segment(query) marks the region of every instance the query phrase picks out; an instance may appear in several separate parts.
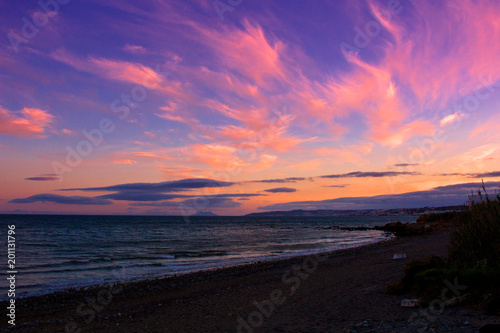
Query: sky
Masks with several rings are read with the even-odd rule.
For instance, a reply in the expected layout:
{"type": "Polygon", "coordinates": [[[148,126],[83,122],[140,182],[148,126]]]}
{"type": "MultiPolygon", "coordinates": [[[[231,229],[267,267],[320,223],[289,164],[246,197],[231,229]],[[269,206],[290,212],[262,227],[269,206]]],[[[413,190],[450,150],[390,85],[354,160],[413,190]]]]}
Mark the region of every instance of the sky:
{"type": "Polygon", "coordinates": [[[149,215],[186,215],[208,210],[221,215],[235,215],[272,210],[313,209],[381,209],[465,204],[468,195],[484,181],[489,192],[498,191],[500,182],[500,2],[494,0],[400,1],[396,0],[316,1],[294,0],[153,0],[135,1],[113,0],[87,1],[69,0],[15,1],[0,0],[0,36],[0,213],[142,214],[149,215]]]}

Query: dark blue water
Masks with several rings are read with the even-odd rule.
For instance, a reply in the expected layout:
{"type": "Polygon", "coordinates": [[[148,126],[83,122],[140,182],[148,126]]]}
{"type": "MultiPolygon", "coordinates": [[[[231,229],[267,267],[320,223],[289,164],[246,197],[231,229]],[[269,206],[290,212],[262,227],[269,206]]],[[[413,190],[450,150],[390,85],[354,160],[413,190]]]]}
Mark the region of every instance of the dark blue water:
{"type": "MultiPolygon", "coordinates": [[[[69,288],[77,288],[99,283],[167,276],[205,269],[356,246],[378,241],[389,237],[382,231],[345,231],[328,228],[332,226],[369,226],[382,225],[391,221],[414,222],[417,216],[379,217],[192,217],[187,221],[180,217],[94,216],[48,216],[26,215],[0,215],[0,223],[5,236],[1,246],[5,259],[3,266],[7,271],[6,245],[8,224],[16,224],[16,245],[17,291],[18,296],[46,293],[69,288]]],[[[0,295],[0,299],[5,299],[7,295],[0,295]]]]}

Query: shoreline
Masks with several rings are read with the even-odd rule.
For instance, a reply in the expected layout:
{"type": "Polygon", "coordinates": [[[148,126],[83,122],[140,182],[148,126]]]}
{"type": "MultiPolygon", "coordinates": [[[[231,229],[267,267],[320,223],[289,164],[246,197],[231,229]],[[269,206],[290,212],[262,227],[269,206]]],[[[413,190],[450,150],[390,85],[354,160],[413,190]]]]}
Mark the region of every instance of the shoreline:
{"type": "MultiPolygon", "coordinates": [[[[446,252],[446,245],[449,240],[449,234],[445,232],[437,234],[404,238],[389,239],[356,247],[321,253],[321,259],[316,255],[305,255],[203,271],[175,276],[130,282],[113,285],[102,285],[80,290],[73,290],[19,299],[17,324],[15,331],[22,332],[38,331],[101,332],[238,332],[267,332],[307,331],[312,332],[341,332],[352,323],[368,321],[361,325],[390,325],[394,328],[411,328],[409,320],[413,310],[401,308],[398,304],[405,295],[386,295],[385,285],[402,277],[405,264],[412,259],[432,254],[443,256],[446,252]],[[393,253],[407,253],[407,259],[392,260],[393,253]],[[265,306],[261,312],[258,305],[268,305],[267,312],[265,306]]],[[[471,332],[489,319],[474,315],[457,319],[457,314],[445,314],[438,319],[448,325],[462,325],[467,320],[471,332]]],[[[6,328],[6,322],[1,322],[0,328],[6,328]]],[[[438,321],[430,324],[440,325],[438,321]]]]}
{"type": "MultiPolygon", "coordinates": [[[[128,278],[122,280],[92,283],[88,284],[83,284],[79,286],[75,285],[70,285],[46,292],[41,291],[17,296],[16,299],[29,299],[33,297],[41,297],[57,293],[76,292],[83,291],[88,289],[99,288],[106,285],[110,285],[121,284],[121,285],[166,279],[216,270],[220,270],[250,265],[267,262],[271,262],[289,259],[339,251],[376,244],[380,242],[388,241],[396,238],[395,235],[389,232],[385,232],[385,235],[380,235],[381,239],[367,241],[366,243],[356,244],[338,248],[332,248],[316,250],[308,250],[299,252],[273,256],[270,255],[261,257],[239,258],[242,262],[227,263],[222,262],[211,267],[196,268],[169,275],[158,275],[149,277],[145,276],[128,278]],[[247,263],[242,261],[248,260],[247,263]]],[[[8,299],[6,295],[2,295],[0,299],[0,305],[8,299]]],[[[127,268],[126,267],[113,269],[113,271],[119,271],[127,268]]],[[[118,275],[114,272],[109,275],[118,275]]],[[[373,231],[378,229],[369,229],[373,231]]]]}

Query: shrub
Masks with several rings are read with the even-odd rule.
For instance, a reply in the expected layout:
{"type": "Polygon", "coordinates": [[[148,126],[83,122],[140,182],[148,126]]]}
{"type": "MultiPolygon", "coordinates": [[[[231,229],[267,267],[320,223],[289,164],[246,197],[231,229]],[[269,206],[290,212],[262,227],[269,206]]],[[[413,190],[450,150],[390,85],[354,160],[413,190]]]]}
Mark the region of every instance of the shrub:
{"type": "Polygon", "coordinates": [[[475,268],[481,263],[489,267],[500,267],[500,194],[493,198],[487,194],[483,182],[483,188],[484,192],[478,190],[477,195],[471,194],[469,197],[469,204],[465,211],[459,218],[458,228],[452,233],[450,244],[448,248],[448,266],[462,269],[475,268]]]}

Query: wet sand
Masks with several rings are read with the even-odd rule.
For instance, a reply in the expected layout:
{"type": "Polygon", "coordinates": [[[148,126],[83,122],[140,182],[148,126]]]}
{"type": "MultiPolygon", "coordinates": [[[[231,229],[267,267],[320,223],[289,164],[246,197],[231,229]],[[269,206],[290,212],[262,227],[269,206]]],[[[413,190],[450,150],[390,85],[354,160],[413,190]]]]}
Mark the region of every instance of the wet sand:
{"type": "MultiPolygon", "coordinates": [[[[477,327],[486,322],[499,322],[497,317],[489,317],[467,310],[450,308],[438,313],[426,312],[400,307],[400,301],[410,295],[389,295],[385,292],[387,283],[397,280],[402,277],[405,264],[412,259],[434,254],[445,258],[450,233],[445,232],[439,234],[390,240],[355,248],[336,251],[318,256],[305,256],[220,269],[167,278],[108,286],[97,286],[86,290],[62,292],[16,300],[16,327],[5,331],[30,332],[389,332],[416,332],[423,327],[430,327],[436,332],[477,332],[477,327]],[[394,253],[406,253],[406,259],[392,260],[394,253]]],[[[0,330],[7,329],[7,318],[0,323],[0,330]]],[[[2,302],[1,307],[5,309],[6,303],[2,302]]]]}

